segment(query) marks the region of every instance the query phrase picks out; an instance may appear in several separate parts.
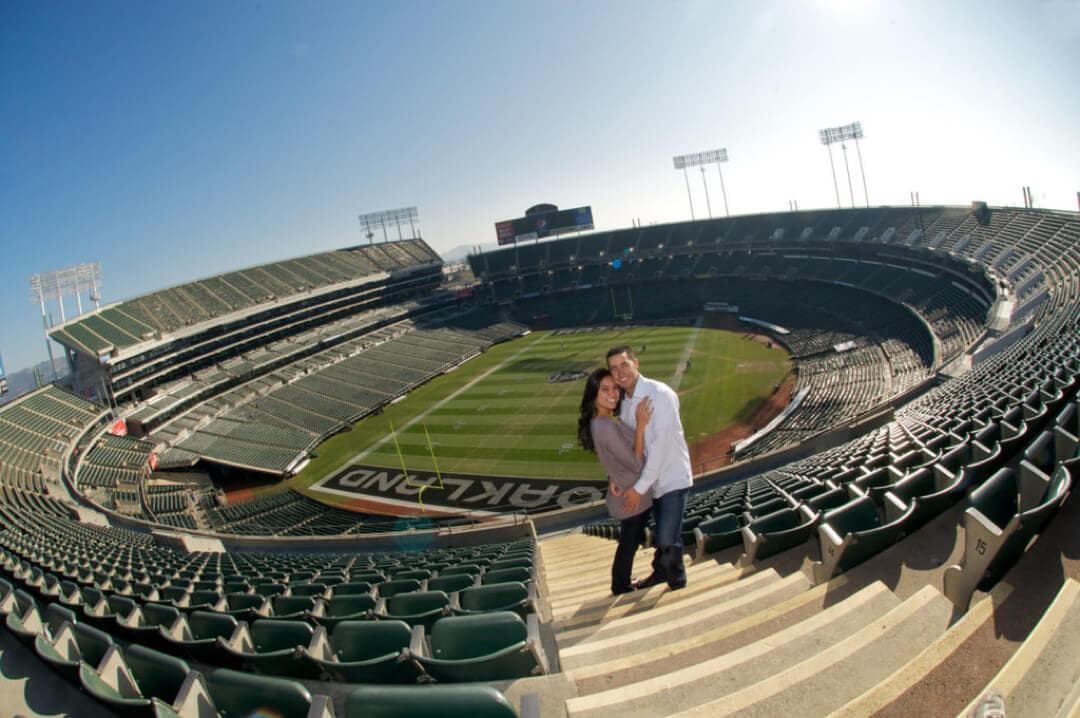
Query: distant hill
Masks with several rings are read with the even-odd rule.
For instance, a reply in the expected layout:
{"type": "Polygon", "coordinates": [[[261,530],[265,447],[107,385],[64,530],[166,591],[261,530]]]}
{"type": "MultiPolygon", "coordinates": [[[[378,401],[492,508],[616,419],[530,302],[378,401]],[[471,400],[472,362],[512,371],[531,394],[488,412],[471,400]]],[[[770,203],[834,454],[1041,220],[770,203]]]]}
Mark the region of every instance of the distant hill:
{"type": "Polygon", "coordinates": [[[8,374],[9,389],[7,393],[0,397],[0,404],[10,401],[37,388],[38,384],[34,371],[40,372],[42,384],[48,384],[56,380],[64,378],[67,374],[67,366],[62,356],[55,358],[56,378],[49,372],[49,364],[47,360],[33,367],[8,374]]]}

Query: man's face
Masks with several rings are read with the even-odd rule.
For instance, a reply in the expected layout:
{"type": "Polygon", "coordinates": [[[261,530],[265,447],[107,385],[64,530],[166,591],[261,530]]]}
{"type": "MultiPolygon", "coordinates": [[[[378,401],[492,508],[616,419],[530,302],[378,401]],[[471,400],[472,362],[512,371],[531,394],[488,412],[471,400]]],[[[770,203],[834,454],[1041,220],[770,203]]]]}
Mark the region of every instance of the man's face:
{"type": "Polygon", "coordinates": [[[639,363],[636,359],[632,359],[625,352],[608,357],[608,367],[618,386],[625,390],[630,391],[635,385],[639,375],[638,369],[639,363]]]}

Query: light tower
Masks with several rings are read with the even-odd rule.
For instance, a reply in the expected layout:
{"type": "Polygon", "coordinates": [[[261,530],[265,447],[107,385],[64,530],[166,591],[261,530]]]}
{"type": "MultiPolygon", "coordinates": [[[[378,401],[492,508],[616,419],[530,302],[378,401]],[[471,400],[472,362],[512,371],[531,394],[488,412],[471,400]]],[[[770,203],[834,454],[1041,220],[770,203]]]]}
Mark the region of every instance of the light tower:
{"type": "Polygon", "coordinates": [[[375,235],[374,230],[381,227],[385,242],[389,240],[387,234],[387,226],[392,224],[396,226],[399,240],[404,239],[402,232],[402,224],[408,222],[410,229],[410,234],[409,238],[413,239],[417,238],[416,227],[418,220],[418,209],[414,206],[398,209],[374,212],[359,215],[360,226],[370,245],[375,235]]]}
{"type": "Polygon", "coordinates": [[[50,363],[50,370],[55,380],[56,375],[53,355],[48,333],[51,327],[45,301],[56,300],[58,304],[62,323],[66,321],[64,305],[64,296],[75,296],[78,316],[83,313],[81,293],[87,291],[96,308],[100,306],[99,288],[101,284],[101,271],[99,262],[81,264],[63,269],[32,275],[30,279],[32,301],[39,306],[42,314],[44,336],[50,363]]]}
{"type": "Polygon", "coordinates": [[[819,130],[819,139],[828,149],[831,168],[838,209],[841,205],[834,164],[831,152],[831,145],[840,142],[844,157],[845,168],[847,175],[851,204],[854,208],[854,197],[853,190],[846,152],[845,140],[853,140],[857,152],[864,191],[864,197],[867,207],[869,207],[868,195],[860,148],[858,140],[864,137],[861,122],[856,121],[851,124],[819,130]]]}
{"type": "Polygon", "coordinates": [[[674,169],[683,169],[686,182],[692,218],[694,218],[693,206],[687,171],[687,167],[699,167],[701,171],[709,217],[712,218],[711,209],[705,173],[705,165],[715,162],[718,169],[725,209],[725,216],[729,216],[728,204],[721,166],[722,161],[727,163],[728,159],[726,147],[713,150],[673,157],[674,169]]]}

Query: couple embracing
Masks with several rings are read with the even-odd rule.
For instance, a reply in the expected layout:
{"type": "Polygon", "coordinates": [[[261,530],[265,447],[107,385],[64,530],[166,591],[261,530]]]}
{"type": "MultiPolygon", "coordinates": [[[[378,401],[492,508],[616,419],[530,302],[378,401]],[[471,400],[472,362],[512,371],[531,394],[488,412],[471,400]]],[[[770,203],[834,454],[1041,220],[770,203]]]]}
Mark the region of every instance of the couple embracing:
{"type": "Polygon", "coordinates": [[[689,454],[679,414],[679,397],[668,385],[640,375],[638,360],[632,348],[624,345],[607,351],[607,368],[596,369],[587,379],[580,409],[578,438],[584,448],[597,454],[608,475],[607,507],[612,516],[621,520],[618,545],[612,567],[612,593],[616,595],[662,583],[675,590],[686,586],[686,576],[682,558],[682,522],[692,476],[689,454]],[[631,581],[633,558],[643,539],[650,512],[655,521],[654,554],[651,574],[645,579],[631,581]]]}

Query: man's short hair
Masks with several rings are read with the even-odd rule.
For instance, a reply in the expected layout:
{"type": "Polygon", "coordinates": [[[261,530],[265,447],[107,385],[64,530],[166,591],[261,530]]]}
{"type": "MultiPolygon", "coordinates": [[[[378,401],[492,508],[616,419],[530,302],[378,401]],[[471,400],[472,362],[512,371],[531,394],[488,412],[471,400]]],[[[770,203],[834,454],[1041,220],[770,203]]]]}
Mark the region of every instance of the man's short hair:
{"type": "Polygon", "coordinates": [[[627,345],[618,345],[608,350],[605,359],[609,359],[613,356],[625,353],[630,360],[636,360],[637,358],[635,353],[631,346],[627,345]]]}

